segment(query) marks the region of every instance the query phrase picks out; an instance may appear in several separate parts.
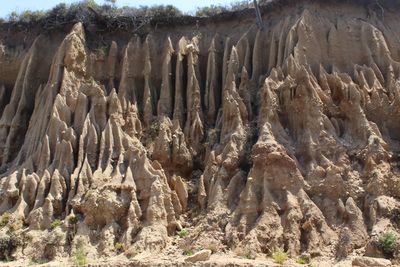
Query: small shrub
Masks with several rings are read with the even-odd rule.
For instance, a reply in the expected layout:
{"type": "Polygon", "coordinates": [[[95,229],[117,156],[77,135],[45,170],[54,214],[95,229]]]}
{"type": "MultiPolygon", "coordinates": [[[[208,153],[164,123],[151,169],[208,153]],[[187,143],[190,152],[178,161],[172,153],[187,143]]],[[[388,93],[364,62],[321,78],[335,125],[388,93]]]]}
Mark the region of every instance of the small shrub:
{"type": "MultiPolygon", "coordinates": [[[[133,19],[139,18],[140,20],[144,18],[153,19],[159,19],[184,16],[185,14],[173,5],[158,5],[133,7],[125,6],[119,7],[115,4],[117,0],[105,0],[103,5],[97,4],[95,0],[82,0],[69,4],[61,3],[49,10],[43,11],[33,11],[27,10],[19,13],[15,12],[10,13],[6,19],[9,22],[29,23],[40,22],[50,22],[50,26],[55,26],[58,24],[63,24],[69,22],[81,21],[87,23],[94,19],[93,11],[87,9],[93,9],[97,13],[114,22],[118,21],[122,16],[122,19],[129,17],[133,19]]],[[[222,13],[241,10],[254,7],[251,0],[244,0],[234,2],[229,5],[213,5],[206,7],[198,8],[196,12],[196,16],[211,17],[222,13]]],[[[120,27],[121,23],[111,23],[110,27],[120,27]]],[[[122,24],[127,27],[133,24],[122,24]]],[[[263,2],[268,0],[262,0],[260,6],[263,2]]],[[[0,24],[3,21],[0,17],[0,24]]]]}
{"type": "Polygon", "coordinates": [[[98,7],[97,2],[96,4],[95,0],[82,0],[82,1],[71,4],[70,8],[72,9],[75,8],[82,8],[89,7],[94,8],[98,7]]]}
{"type": "Polygon", "coordinates": [[[286,252],[281,249],[280,249],[276,250],[276,251],[272,253],[272,257],[276,263],[281,264],[283,264],[288,258],[288,256],[286,252]]]}
{"type": "Polygon", "coordinates": [[[3,260],[3,262],[7,262],[6,263],[13,261],[13,258],[7,255],[6,254],[3,260]]]}
{"type": "Polygon", "coordinates": [[[183,255],[188,256],[192,256],[194,253],[192,249],[186,249],[188,250],[184,250],[183,255]]]}
{"type": "Polygon", "coordinates": [[[52,230],[62,225],[62,221],[59,219],[55,219],[51,224],[51,226],[50,224],[52,230]]]}
{"type": "Polygon", "coordinates": [[[124,244],[123,244],[119,242],[118,242],[114,245],[115,251],[119,252],[123,252],[125,249],[125,248],[124,244]]]}
{"type": "Polygon", "coordinates": [[[302,264],[306,265],[304,264],[308,264],[310,263],[310,259],[309,257],[305,255],[301,255],[298,259],[297,262],[298,264],[302,264]]]}
{"type": "Polygon", "coordinates": [[[229,6],[219,5],[212,5],[204,7],[199,8],[197,9],[195,14],[196,16],[205,17],[211,17],[220,14],[228,12],[236,11],[240,11],[248,8],[252,8],[254,6],[253,5],[252,1],[248,0],[243,0],[245,1],[240,1],[232,2],[229,6]]]}
{"type": "Polygon", "coordinates": [[[12,12],[8,15],[7,20],[10,21],[14,22],[19,20],[19,16],[17,12],[14,11],[12,12]]]}
{"type": "Polygon", "coordinates": [[[10,222],[11,218],[11,214],[7,212],[3,214],[0,218],[0,226],[1,228],[5,226],[10,222]]]}
{"type": "Polygon", "coordinates": [[[77,217],[75,216],[70,216],[68,219],[68,223],[71,225],[73,225],[77,223],[78,221],[77,217]]]}
{"type": "Polygon", "coordinates": [[[206,7],[198,8],[196,12],[196,16],[203,17],[208,17],[220,14],[228,11],[228,8],[225,7],[220,5],[213,5],[206,7]]]}
{"type": "Polygon", "coordinates": [[[249,260],[253,259],[254,259],[254,258],[251,253],[251,251],[247,251],[245,255],[244,255],[246,259],[251,259],[249,260]]]}
{"type": "Polygon", "coordinates": [[[78,248],[73,255],[74,257],[74,263],[79,266],[81,266],[86,265],[88,261],[87,260],[87,254],[85,250],[81,247],[82,248],[78,248]]]}
{"type": "Polygon", "coordinates": [[[253,6],[253,5],[252,1],[248,0],[243,0],[245,1],[237,1],[230,4],[229,12],[230,11],[240,11],[247,8],[252,8],[253,6]]]}
{"type": "Polygon", "coordinates": [[[178,234],[180,238],[184,238],[184,237],[188,236],[189,233],[187,229],[182,229],[182,230],[178,232],[178,234]]]}
{"type": "Polygon", "coordinates": [[[5,235],[0,238],[0,260],[10,261],[11,257],[10,256],[17,248],[23,244],[22,242],[22,238],[20,236],[13,234],[9,234],[11,235],[5,235]]]}
{"type": "Polygon", "coordinates": [[[24,240],[27,242],[32,242],[34,238],[32,234],[30,233],[26,233],[24,236],[24,240]]]}
{"type": "Polygon", "coordinates": [[[87,199],[87,200],[93,197],[95,192],[93,189],[89,189],[85,194],[85,199],[87,199]]]}
{"type": "Polygon", "coordinates": [[[47,15],[47,13],[43,11],[34,11],[26,10],[19,14],[19,20],[23,22],[29,23],[30,22],[34,22],[38,21],[43,18],[47,15]]]}
{"type": "Polygon", "coordinates": [[[135,249],[131,247],[132,248],[126,249],[125,253],[124,253],[127,258],[129,259],[135,257],[137,254],[138,256],[138,251],[135,249]]]}
{"type": "Polygon", "coordinates": [[[395,234],[391,232],[386,232],[388,233],[384,233],[379,239],[379,246],[383,251],[384,253],[388,255],[392,255],[396,247],[397,243],[395,234]]]}
{"type": "Polygon", "coordinates": [[[156,17],[160,18],[165,17],[175,17],[182,16],[182,12],[178,9],[172,5],[153,5],[155,6],[148,7],[146,11],[146,16],[151,17],[156,17]]]}
{"type": "Polygon", "coordinates": [[[65,3],[61,3],[59,4],[58,4],[49,11],[49,16],[52,17],[65,17],[68,12],[68,7],[65,3]]]}
{"type": "Polygon", "coordinates": [[[20,220],[16,220],[16,221],[8,225],[8,231],[9,233],[13,233],[21,229],[23,225],[22,221],[20,220]]]}

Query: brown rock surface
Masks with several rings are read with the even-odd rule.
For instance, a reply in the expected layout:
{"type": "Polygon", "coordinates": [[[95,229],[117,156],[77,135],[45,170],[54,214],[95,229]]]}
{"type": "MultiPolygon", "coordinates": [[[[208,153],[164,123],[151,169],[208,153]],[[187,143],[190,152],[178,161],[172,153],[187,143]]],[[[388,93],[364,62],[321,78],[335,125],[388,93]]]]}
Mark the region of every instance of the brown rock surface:
{"type": "Polygon", "coordinates": [[[361,257],[358,257],[354,259],[352,263],[353,266],[368,267],[372,266],[377,267],[384,267],[391,266],[391,264],[390,260],[385,259],[381,258],[362,257],[361,257]]]}
{"type": "Polygon", "coordinates": [[[185,249],[197,250],[208,249],[222,253],[241,251],[243,255],[268,255],[282,247],[293,259],[303,253],[333,258],[347,258],[369,246],[385,231],[400,235],[400,48],[399,5],[390,1],[353,3],[346,1],[275,1],[262,11],[266,30],[258,32],[251,16],[244,12],[242,17],[201,20],[200,26],[186,24],[151,28],[146,36],[133,36],[129,32],[98,33],[80,23],[68,27],[68,34],[31,31],[27,47],[19,46],[4,37],[6,28],[0,27],[0,214],[13,219],[0,230],[2,235],[17,221],[22,226],[14,232],[28,238],[11,252],[13,257],[20,258],[49,259],[67,257],[84,245],[89,257],[114,256],[121,245],[129,256],[162,253],[180,257],[185,249]],[[102,34],[102,48],[97,39],[102,34]]]}
{"type": "Polygon", "coordinates": [[[210,257],[212,252],[210,251],[212,250],[201,250],[193,255],[186,258],[185,261],[187,262],[191,262],[193,263],[201,261],[205,261],[209,260],[210,257]]]}

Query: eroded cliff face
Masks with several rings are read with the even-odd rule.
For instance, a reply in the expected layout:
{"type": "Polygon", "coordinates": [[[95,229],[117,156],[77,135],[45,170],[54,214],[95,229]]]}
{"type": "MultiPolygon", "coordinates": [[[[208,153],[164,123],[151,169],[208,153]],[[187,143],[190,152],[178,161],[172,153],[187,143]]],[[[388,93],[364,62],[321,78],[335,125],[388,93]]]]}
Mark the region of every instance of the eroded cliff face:
{"type": "Polygon", "coordinates": [[[369,252],[380,232],[389,230],[398,234],[400,202],[400,174],[398,166],[400,146],[400,45],[399,9],[384,10],[378,5],[304,3],[264,13],[265,31],[257,31],[252,18],[240,18],[236,21],[211,22],[207,27],[186,26],[160,27],[143,37],[105,33],[101,35],[88,34],[81,22],[75,24],[66,36],[42,32],[23,45],[10,45],[4,33],[0,53],[0,156],[1,168],[0,191],[0,214],[11,214],[10,223],[21,225],[14,230],[29,240],[12,252],[19,257],[51,258],[69,255],[84,243],[92,255],[114,255],[116,243],[122,243],[128,254],[165,251],[176,238],[176,232],[187,227],[192,247],[216,246],[219,251],[248,251],[267,254],[280,246],[294,256],[306,252],[343,258],[355,249],[367,247],[369,252]],[[60,227],[53,226],[56,219],[63,221],[60,227]]]}

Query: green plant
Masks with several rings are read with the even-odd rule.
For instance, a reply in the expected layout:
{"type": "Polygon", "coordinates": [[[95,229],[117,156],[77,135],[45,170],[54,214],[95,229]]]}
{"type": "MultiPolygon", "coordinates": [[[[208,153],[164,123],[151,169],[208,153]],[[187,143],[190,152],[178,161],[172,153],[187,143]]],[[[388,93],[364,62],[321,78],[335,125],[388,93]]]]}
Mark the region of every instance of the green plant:
{"type": "Polygon", "coordinates": [[[4,258],[3,262],[9,262],[13,261],[13,258],[9,256],[6,254],[4,258]]]}
{"type": "Polygon", "coordinates": [[[22,227],[22,222],[19,220],[16,221],[8,225],[8,231],[9,233],[13,233],[21,229],[22,227]]]}
{"type": "Polygon", "coordinates": [[[74,263],[79,266],[81,266],[86,265],[88,261],[87,258],[87,254],[85,250],[81,247],[77,249],[73,255],[74,257],[74,263]]]}
{"type": "Polygon", "coordinates": [[[187,229],[182,229],[182,230],[178,232],[178,234],[180,238],[184,238],[184,237],[188,236],[189,233],[187,229]]]}
{"type": "Polygon", "coordinates": [[[383,251],[385,254],[392,255],[396,247],[397,243],[396,237],[394,233],[390,232],[387,232],[380,236],[379,241],[379,246],[383,251]]]}
{"type": "Polygon", "coordinates": [[[281,264],[282,264],[288,259],[288,255],[287,254],[284,250],[280,249],[277,250],[272,253],[272,257],[276,263],[281,264]]]}
{"type": "Polygon", "coordinates": [[[89,7],[94,8],[98,6],[96,2],[94,1],[96,0],[84,0],[77,3],[77,4],[84,7],[89,7]]]}
{"type": "Polygon", "coordinates": [[[245,255],[243,256],[247,259],[254,259],[254,258],[251,253],[251,251],[247,251],[245,255]]]}
{"type": "Polygon", "coordinates": [[[28,232],[28,234],[27,232],[24,236],[24,240],[27,242],[32,242],[34,237],[33,236],[32,234],[28,232]]]}
{"type": "Polygon", "coordinates": [[[229,11],[240,11],[244,9],[253,7],[253,4],[251,0],[245,0],[243,1],[237,1],[230,4],[229,11]]]}
{"type": "MultiPolygon", "coordinates": [[[[146,21],[168,19],[175,17],[181,17],[189,14],[185,14],[173,5],[160,5],[131,7],[127,6],[117,7],[116,0],[104,0],[104,4],[100,5],[94,0],[82,0],[69,4],[61,3],[49,10],[43,11],[32,11],[28,10],[20,12],[13,12],[8,15],[5,21],[20,23],[20,26],[25,26],[22,24],[30,24],[36,22],[41,22],[46,24],[49,28],[59,27],[64,24],[74,22],[78,20],[88,24],[95,16],[99,15],[110,21],[108,28],[122,28],[127,29],[130,27],[135,27],[136,24],[146,18],[146,21]],[[129,23],[125,21],[128,17],[133,20],[129,23]]],[[[223,13],[241,10],[254,7],[251,0],[244,0],[234,2],[229,5],[214,5],[197,9],[196,16],[209,17],[223,13]]],[[[4,20],[0,18],[0,24],[4,20]]],[[[260,6],[262,2],[268,0],[261,0],[260,6]]]]}
{"type": "Polygon", "coordinates": [[[117,252],[122,252],[126,249],[125,248],[124,244],[123,244],[119,242],[115,243],[114,247],[117,252]]]}
{"type": "Polygon", "coordinates": [[[42,11],[34,11],[26,10],[19,14],[19,20],[25,22],[30,23],[28,22],[33,22],[38,21],[42,18],[44,18],[47,14],[46,12],[42,11]]]}
{"type": "Polygon", "coordinates": [[[186,249],[185,251],[184,249],[183,255],[188,256],[192,256],[194,253],[192,249],[186,249]]]}
{"type": "Polygon", "coordinates": [[[0,260],[7,261],[9,261],[13,259],[9,256],[14,253],[17,248],[23,244],[21,236],[13,233],[12,233],[8,235],[4,235],[0,237],[0,260]]]}
{"type": "Polygon", "coordinates": [[[196,16],[203,17],[207,17],[217,15],[228,11],[229,10],[225,7],[220,5],[213,5],[206,7],[198,8],[196,12],[196,16]]]}
{"type": "Polygon", "coordinates": [[[51,224],[51,226],[50,224],[52,230],[62,225],[62,221],[59,219],[55,219],[51,224]]]}
{"type": "Polygon", "coordinates": [[[11,218],[11,214],[7,212],[3,214],[0,218],[0,227],[4,227],[5,226],[10,222],[11,218]]]}
{"type": "Polygon", "coordinates": [[[66,15],[68,11],[68,7],[65,3],[61,3],[59,4],[58,4],[50,10],[47,12],[49,12],[49,16],[58,17],[62,17],[66,16],[66,15]]]}
{"type": "Polygon", "coordinates": [[[151,17],[156,17],[160,18],[165,17],[175,17],[182,16],[182,12],[178,9],[172,5],[153,5],[155,6],[148,7],[146,11],[146,16],[151,17]]]}
{"type": "Polygon", "coordinates": [[[89,199],[94,196],[94,191],[95,193],[94,189],[89,189],[85,194],[85,199],[89,199]]]}
{"type": "Polygon", "coordinates": [[[76,216],[72,215],[73,216],[68,217],[68,223],[72,225],[76,224],[78,220],[76,216]]]}
{"type": "Polygon", "coordinates": [[[297,263],[300,264],[308,264],[310,263],[310,259],[309,257],[305,255],[302,255],[298,258],[297,263]]]}

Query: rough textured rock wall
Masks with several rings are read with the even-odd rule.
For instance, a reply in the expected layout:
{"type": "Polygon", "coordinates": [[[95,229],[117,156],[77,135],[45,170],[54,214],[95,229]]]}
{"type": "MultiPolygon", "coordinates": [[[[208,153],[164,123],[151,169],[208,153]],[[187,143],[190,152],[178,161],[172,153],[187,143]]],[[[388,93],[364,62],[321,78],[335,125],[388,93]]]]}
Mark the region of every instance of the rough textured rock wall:
{"type": "Polygon", "coordinates": [[[400,208],[400,175],[398,165],[400,146],[400,35],[397,5],[389,10],[379,5],[334,4],[302,1],[289,7],[280,7],[264,14],[265,30],[258,32],[251,17],[240,17],[236,20],[213,22],[204,27],[193,25],[156,28],[146,36],[113,33],[95,34],[78,22],[66,35],[33,31],[23,46],[3,33],[0,48],[0,153],[1,170],[0,189],[0,214],[11,213],[11,222],[23,224],[18,233],[30,237],[23,250],[12,252],[37,257],[52,257],[70,254],[84,242],[93,254],[112,255],[115,242],[122,243],[130,253],[162,251],[169,246],[173,235],[184,227],[190,227],[193,244],[215,243],[222,249],[269,253],[280,246],[294,256],[303,252],[343,257],[355,249],[371,245],[382,229],[397,231],[399,226],[393,216],[400,208]],[[62,220],[62,227],[53,227],[56,219],[62,220]]]}

